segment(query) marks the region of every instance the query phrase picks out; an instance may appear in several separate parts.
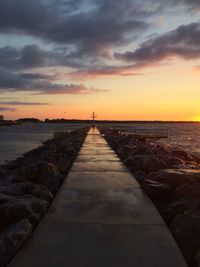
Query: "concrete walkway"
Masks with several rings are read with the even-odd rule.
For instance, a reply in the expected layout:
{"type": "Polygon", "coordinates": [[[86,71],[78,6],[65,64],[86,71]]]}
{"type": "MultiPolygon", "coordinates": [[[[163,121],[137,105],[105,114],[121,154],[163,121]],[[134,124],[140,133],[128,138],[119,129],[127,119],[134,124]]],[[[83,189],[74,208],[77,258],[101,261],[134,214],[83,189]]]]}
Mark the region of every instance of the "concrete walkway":
{"type": "Polygon", "coordinates": [[[77,158],[72,167],[65,182],[54,200],[48,212],[33,234],[31,238],[19,252],[9,265],[9,267],[182,267],[186,266],[182,256],[174,240],[153,204],[141,189],[139,185],[106,142],[97,129],[91,129],[89,132],[77,158]]]}

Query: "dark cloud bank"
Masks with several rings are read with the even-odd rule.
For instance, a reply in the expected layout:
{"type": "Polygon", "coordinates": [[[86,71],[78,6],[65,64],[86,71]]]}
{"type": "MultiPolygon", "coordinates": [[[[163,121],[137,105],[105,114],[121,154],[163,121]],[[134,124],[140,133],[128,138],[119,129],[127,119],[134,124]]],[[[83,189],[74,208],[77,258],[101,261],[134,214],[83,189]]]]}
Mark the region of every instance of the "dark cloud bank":
{"type": "Polygon", "coordinates": [[[145,63],[150,64],[164,59],[170,57],[177,56],[181,57],[185,59],[192,59],[200,57],[200,23],[192,23],[192,24],[181,26],[175,30],[162,35],[154,39],[151,39],[146,42],[142,43],[139,48],[132,52],[126,52],[121,54],[117,53],[115,55],[116,58],[128,61],[139,63],[145,63]]]}
{"type": "Polygon", "coordinates": [[[36,44],[17,47],[0,47],[0,92],[26,91],[41,94],[81,94],[101,92],[107,91],[93,88],[88,88],[81,84],[63,84],[57,81],[55,77],[41,73],[41,69],[47,67],[68,67],[72,69],[69,78],[81,76],[92,77],[98,75],[140,75],[137,70],[145,65],[149,65],[171,57],[178,56],[185,59],[191,59],[200,57],[200,23],[194,23],[187,25],[183,25],[174,30],[141,43],[138,48],[132,51],[111,54],[118,49],[129,44],[134,40],[138,40],[151,26],[148,19],[159,15],[166,10],[173,9],[175,4],[178,12],[178,7],[194,13],[200,6],[199,1],[191,0],[173,0],[165,1],[151,0],[147,1],[137,0],[95,0],[86,5],[84,0],[42,0],[38,1],[28,0],[0,0],[0,34],[15,34],[17,39],[24,35],[37,37],[39,39],[52,44],[52,48],[48,50],[36,44]],[[119,62],[116,66],[111,59],[119,62]],[[36,70],[40,67],[40,72],[36,70]]]}

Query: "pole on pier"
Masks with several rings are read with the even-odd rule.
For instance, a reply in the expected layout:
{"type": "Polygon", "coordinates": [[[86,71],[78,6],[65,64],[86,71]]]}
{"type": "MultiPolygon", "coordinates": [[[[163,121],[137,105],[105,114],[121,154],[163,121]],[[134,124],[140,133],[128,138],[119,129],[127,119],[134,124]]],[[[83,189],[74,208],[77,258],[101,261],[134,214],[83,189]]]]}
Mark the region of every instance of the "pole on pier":
{"type": "Polygon", "coordinates": [[[93,129],[95,126],[95,119],[97,116],[94,111],[92,114],[92,120],[93,120],[92,125],[93,129]]]}

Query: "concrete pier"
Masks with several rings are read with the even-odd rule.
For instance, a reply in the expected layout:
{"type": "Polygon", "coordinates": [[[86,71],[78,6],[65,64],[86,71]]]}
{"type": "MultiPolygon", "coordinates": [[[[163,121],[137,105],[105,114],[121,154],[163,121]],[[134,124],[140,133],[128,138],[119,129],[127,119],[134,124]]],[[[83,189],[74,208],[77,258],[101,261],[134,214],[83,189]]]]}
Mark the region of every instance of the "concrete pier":
{"type": "Polygon", "coordinates": [[[8,267],[127,267],[182,267],[186,266],[184,259],[168,229],[151,201],[141,189],[139,185],[132,175],[119,159],[96,128],[91,128],[67,178],[53,202],[48,212],[36,229],[30,239],[14,258],[8,267]]]}

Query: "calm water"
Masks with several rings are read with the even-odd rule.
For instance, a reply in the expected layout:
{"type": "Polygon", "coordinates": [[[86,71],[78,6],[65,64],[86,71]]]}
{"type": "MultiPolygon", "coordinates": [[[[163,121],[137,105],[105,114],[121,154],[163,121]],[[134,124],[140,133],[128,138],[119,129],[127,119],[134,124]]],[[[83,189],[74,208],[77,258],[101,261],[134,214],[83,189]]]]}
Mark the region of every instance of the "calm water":
{"type": "Polygon", "coordinates": [[[0,127],[0,164],[1,164],[8,160],[12,160],[20,156],[24,153],[37,147],[42,144],[43,141],[53,138],[53,134],[55,129],[62,128],[66,128],[72,130],[75,128],[79,128],[84,126],[80,124],[74,125],[76,124],[22,124],[24,125],[10,126],[6,126],[0,127]]]}
{"type": "MultiPolygon", "coordinates": [[[[0,165],[7,160],[11,160],[34,148],[35,148],[42,144],[42,142],[53,137],[53,133],[55,128],[62,127],[67,127],[68,129],[72,129],[84,126],[80,124],[26,124],[22,125],[9,127],[0,127],[0,165]]],[[[192,123],[173,124],[161,124],[157,123],[155,124],[126,124],[126,126],[130,126],[136,128],[142,129],[151,128],[168,129],[169,139],[160,142],[168,146],[172,146],[186,151],[200,154],[200,124],[196,123],[190,124],[192,123]]],[[[116,126],[125,126],[119,124],[116,126]]]]}
{"type": "Polygon", "coordinates": [[[200,123],[165,123],[167,124],[159,123],[155,123],[153,124],[127,124],[125,125],[130,126],[137,129],[159,129],[168,130],[168,139],[162,139],[161,141],[157,141],[157,143],[160,143],[177,149],[181,149],[190,153],[200,154],[200,123]]]}

